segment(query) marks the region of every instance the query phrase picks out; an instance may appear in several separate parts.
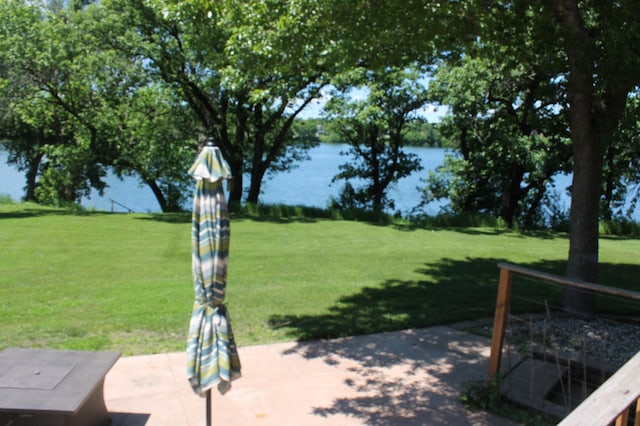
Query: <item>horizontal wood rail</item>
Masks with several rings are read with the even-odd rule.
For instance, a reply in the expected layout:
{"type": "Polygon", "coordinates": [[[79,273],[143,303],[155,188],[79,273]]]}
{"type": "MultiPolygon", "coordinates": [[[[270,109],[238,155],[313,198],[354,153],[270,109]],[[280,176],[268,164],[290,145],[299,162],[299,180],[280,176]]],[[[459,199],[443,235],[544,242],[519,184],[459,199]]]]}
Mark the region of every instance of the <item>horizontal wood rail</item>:
{"type": "Polygon", "coordinates": [[[555,282],[561,284],[611,295],[626,297],[636,300],[640,300],[640,292],[612,287],[598,284],[576,279],[556,275],[535,270],[517,265],[504,262],[499,262],[498,266],[501,270],[506,269],[524,275],[542,279],[548,281],[555,282]]]}
{"type": "MultiPolygon", "coordinates": [[[[572,412],[560,424],[564,426],[589,424],[594,425],[607,425],[615,420],[616,426],[622,426],[627,424],[630,408],[636,401],[636,413],[634,425],[640,426],[640,351],[572,412]]],[[[640,292],[611,287],[543,272],[510,263],[501,262],[497,264],[500,269],[498,290],[489,363],[489,378],[493,379],[499,372],[502,351],[509,310],[509,305],[513,275],[515,273],[599,293],[628,298],[634,300],[640,300],[640,292]]]]}
{"type": "Polygon", "coordinates": [[[640,392],[640,351],[604,383],[591,394],[566,417],[560,422],[558,426],[607,425],[615,422],[616,426],[624,426],[628,425],[629,410],[634,402],[636,402],[634,426],[640,426],[640,415],[638,399],[640,392]]]}

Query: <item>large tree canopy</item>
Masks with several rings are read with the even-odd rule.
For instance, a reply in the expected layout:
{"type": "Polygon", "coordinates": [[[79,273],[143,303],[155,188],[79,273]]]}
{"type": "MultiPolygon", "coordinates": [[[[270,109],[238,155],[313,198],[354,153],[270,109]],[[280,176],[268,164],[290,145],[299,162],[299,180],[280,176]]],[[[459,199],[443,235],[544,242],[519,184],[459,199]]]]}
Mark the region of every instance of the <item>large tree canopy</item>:
{"type": "Polygon", "coordinates": [[[563,112],[559,105],[562,99],[560,85],[555,82],[557,75],[552,69],[541,67],[539,62],[527,61],[522,58],[508,58],[503,49],[497,49],[501,54],[485,51],[494,47],[481,45],[458,60],[448,61],[438,68],[430,85],[431,98],[449,107],[451,112],[440,125],[440,130],[458,149],[446,157],[443,165],[428,177],[427,199],[444,198],[449,200],[451,210],[460,213],[487,213],[500,217],[510,226],[517,224],[525,227],[546,226],[548,219],[544,209],[544,200],[550,198],[547,188],[552,176],[561,171],[569,171],[570,148],[563,112]]]}
{"type": "Polygon", "coordinates": [[[107,166],[114,166],[117,174],[134,174],[151,187],[163,211],[179,209],[182,202],[186,178],[177,173],[192,156],[185,156],[184,148],[195,133],[189,113],[182,108],[171,90],[154,83],[138,58],[127,56],[115,46],[118,39],[126,38],[128,30],[118,16],[97,4],[81,7],[72,2],[65,5],[52,3],[49,8],[20,1],[8,1],[0,4],[0,62],[4,79],[0,89],[2,104],[0,120],[0,134],[14,162],[27,172],[27,198],[52,204],[77,202],[93,188],[102,190],[107,166]],[[140,126],[139,116],[144,116],[147,126],[140,126]]]}
{"type": "MultiPolygon", "coordinates": [[[[387,66],[414,59],[426,60],[431,65],[434,51],[448,58],[467,55],[479,46],[486,46],[507,59],[514,58],[533,65],[534,76],[556,76],[554,82],[561,99],[558,104],[566,115],[571,143],[573,181],[570,214],[570,246],[566,272],[568,276],[589,281],[597,281],[598,249],[598,224],[602,195],[605,154],[616,156],[608,149],[616,146],[615,137],[620,134],[625,108],[637,96],[640,76],[640,2],[629,0],[610,2],[574,0],[560,0],[516,1],[497,3],[474,0],[458,2],[435,2],[434,1],[384,2],[387,13],[378,18],[367,8],[381,5],[375,2],[357,2],[349,19],[353,22],[366,22],[374,31],[368,34],[372,37],[367,43],[361,38],[366,30],[357,31],[358,26],[339,26],[350,41],[359,40],[365,48],[359,53],[356,44],[350,44],[353,49],[372,63],[387,66]],[[437,36],[416,37],[413,43],[407,43],[406,34],[424,34],[433,28],[437,36]],[[397,37],[386,38],[391,34],[384,30],[397,31],[397,37]],[[390,39],[397,43],[391,48],[386,44],[390,39]],[[406,19],[399,25],[401,15],[406,19]],[[375,51],[387,53],[376,56],[375,51]]],[[[568,311],[587,312],[591,309],[589,297],[567,291],[564,303],[568,311]]],[[[527,98],[523,97],[510,100],[517,106],[527,98]]]]}
{"type": "Polygon", "coordinates": [[[180,90],[185,101],[199,119],[203,133],[214,137],[229,161],[234,178],[230,201],[240,201],[242,197],[242,181],[245,171],[251,175],[247,201],[257,203],[263,178],[269,167],[286,167],[290,158],[296,158],[307,146],[301,141],[291,138],[289,132],[298,113],[317,96],[337,63],[330,41],[325,37],[331,32],[315,17],[317,5],[313,3],[277,1],[234,2],[112,1],[109,7],[116,9],[137,32],[140,38],[127,41],[123,48],[146,59],[148,67],[164,81],[180,90]]]}
{"type": "Polygon", "coordinates": [[[406,143],[407,124],[416,119],[416,111],[426,103],[425,87],[419,81],[420,74],[415,70],[400,70],[390,67],[380,72],[370,72],[360,69],[355,72],[348,89],[337,93],[327,106],[327,113],[332,125],[349,145],[348,154],[355,159],[339,166],[340,172],[332,181],[345,180],[346,184],[341,194],[341,208],[367,208],[380,212],[386,208],[395,209],[394,201],[388,198],[387,193],[399,180],[422,168],[416,154],[406,153],[403,149],[406,143]],[[357,82],[363,85],[354,87],[367,93],[366,97],[360,100],[351,98],[350,93],[357,82]],[[350,180],[365,181],[361,187],[354,189],[350,180]]]}
{"type": "MultiPolygon", "coordinates": [[[[102,99],[93,89],[92,84],[96,78],[96,68],[84,52],[85,46],[94,44],[91,33],[86,31],[86,22],[77,19],[78,15],[62,10],[49,10],[15,1],[0,4],[0,60],[6,73],[6,83],[2,88],[4,137],[15,160],[29,171],[28,176],[33,180],[39,166],[43,167],[39,198],[45,201],[74,202],[92,187],[102,188],[101,177],[104,173],[105,153],[98,141],[98,134],[101,126],[100,111],[102,99]],[[17,124],[20,131],[14,132],[11,128],[11,123],[17,124]],[[47,161],[41,165],[43,157],[47,161]]],[[[29,196],[35,196],[35,181],[27,182],[29,196]]],[[[103,52],[95,52],[95,59],[100,62],[103,52]]]]}
{"type": "MultiPolygon", "coordinates": [[[[570,223],[570,245],[566,274],[570,277],[597,282],[599,209],[602,195],[604,162],[605,155],[615,144],[616,135],[620,134],[622,119],[626,107],[637,94],[640,78],[640,3],[633,0],[610,2],[571,0],[518,1],[491,4],[481,1],[475,2],[475,12],[479,20],[478,42],[502,48],[507,52],[530,51],[542,57],[537,63],[546,64],[545,57],[557,58],[561,60],[557,78],[567,96],[562,104],[566,111],[572,148],[572,163],[573,180],[571,192],[570,223]],[[534,21],[533,27],[519,24],[534,21]]],[[[593,307],[591,298],[579,292],[566,291],[564,301],[565,309],[576,312],[589,312],[593,307]]]]}
{"type": "MultiPolygon", "coordinates": [[[[597,282],[598,248],[598,229],[604,155],[608,147],[612,146],[615,135],[619,128],[629,96],[640,85],[640,53],[637,49],[640,44],[640,3],[633,0],[614,2],[567,0],[556,0],[545,3],[545,10],[556,23],[562,51],[566,54],[568,77],[567,81],[568,111],[573,151],[573,179],[570,218],[570,243],[567,276],[597,282]]],[[[565,292],[564,306],[571,311],[588,312],[593,309],[591,298],[579,292],[565,292]]]]}

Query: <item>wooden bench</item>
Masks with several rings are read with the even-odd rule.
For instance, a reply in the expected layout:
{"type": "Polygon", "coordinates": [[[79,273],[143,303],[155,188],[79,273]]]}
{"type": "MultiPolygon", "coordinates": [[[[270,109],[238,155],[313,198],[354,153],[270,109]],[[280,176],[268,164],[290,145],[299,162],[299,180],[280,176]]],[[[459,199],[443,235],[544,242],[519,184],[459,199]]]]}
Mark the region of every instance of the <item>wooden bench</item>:
{"type": "Polygon", "coordinates": [[[111,421],[105,406],[103,395],[104,377],[121,355],[116,352],[97,352],[60,350],[7,348],[0,353],[0,426],[33,426],[37,425],[58,426],[97,426],[108,425],[111,421]]]}

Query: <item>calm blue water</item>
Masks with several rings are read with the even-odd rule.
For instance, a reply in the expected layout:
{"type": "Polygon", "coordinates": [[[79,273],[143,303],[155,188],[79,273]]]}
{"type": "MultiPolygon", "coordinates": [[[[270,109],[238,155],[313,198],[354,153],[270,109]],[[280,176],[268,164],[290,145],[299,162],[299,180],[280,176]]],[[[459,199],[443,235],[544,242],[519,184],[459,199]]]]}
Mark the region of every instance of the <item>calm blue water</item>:
{"type": "MultiPolygon", "coordinates": [[[[332,178],[337,174],[339,165],[345,163],[349,158],[340,155],[340,151],[347,151],[347,145],[323,144],[309,151],[310,160],[299,163],[298,167],[290,172],[267,176],[263,184],[260,202],[268,204],[303,205],[322,208],[327,207],[332,197],[337,197],[344,182],[331,183],[332,178]]],[[[101,197],[95,191],[88,197],[82,200],[80,204],[89,209],[122,212],[128,209],[137,212],[160,212],[160,208],[151,190],[145,186],[141,186],[135,177],[126,177],[122,180],[110,173],[106,179],[108,186],[101,197]]],[[[417,188],[425,186],[421,181],[443,161],[446,150],[439,148],[406,148],[408,152],[415,153],[419,157],[424,169],[398,182],[397,186],[389,192],[390,197],[395,201],[396,209],[405,214],[421,202],[421,191],[417,188]]],[[[13,200],[20,200],[24,193],[23,189],[25,182],[23,174],[17,171],[15,167],[6,164],[7,153],[0,150],[0,194],[8,194],[13,200]]],[[[570,183],[570,176],[565,175],[556,177],[556,187],[562,206],[567,209],[570,202],[565,190],[570,183]]],[[[426,209],[426,213],[437,214],[444,202],[430,204],[426,209]]],[[[640,212],[637,208],[633,216],[635,220],[640,220],[640,212]]],[[[191,164],[185,166],[186,173],[191,164]]]]}
{"type": "MultiPolygon", "coordinates": [[[[299,163],[297,168],[290,172],[268,175],[263,184],[260,202],[268,204],[302,205],[322,208],[327,207],[332,197],[337,197],[344,182],[331,183],[332,178],[338,173],[338,166],[346,162],[348,157],[341,156],[339,152],[348,150],[346,145],[323,144],[309,151],[311,160],[299,163]]],[[[136,212],[160,212],[160,207],[149,187],[141,186],[135,177],[126,177],[121,180],[110,173],[106,178],[107,186],[102,197],[93,191],[90,197],[82,199],[81,204],[88,209],[122,212],[128,208],[136,212]]],[[[425,169],[402,180],[398,184],[390,193],[396,204],[396,209],[406,212],[416,206],[420,201],[421,195],[417,187],[421,186],[420,179],[444,161],[445,150],[437,148],[408,148],[407,151],[418,155],[425,169]]],[[[0,151],[0,194],[7,194],[15,200],[20,200],[24,193],[25,180],[23,174],[17,171],[15,167],[6,164],[7,153],[0,151]]],[[[440,203],[429,207],[429,212],[434,214],[438,211],[440,203]]],[[[186,173],[191,164],[185,166],[186,173]]]]}
{"type": "MultiPolygon", "coordinates": [[[[311,160],[300,163],[299,167],[288,173],[281,173],[270,176],[263,182],[261,201],[268,204],[304,205],[315,207],[328,207],[331,198],[338,198],[340,191],[344,185],[345,181],[338,181],[331,183],[332,178],[339,172],[339,165],[348,162],[348,157],[340,155],[340,152],[347,151],[348,145],[323,144],[309,151],[311,160]]],[[[420,203],[421,193],[418,187],[425,186],[419,181],[426,177],[429,171],[433,170],[442,163],[446,150],[438,148],[406,148],[407,152],[414,153],[419,157],[424,169],[409,176],[399,181],[397,186],[389,192],[389,197],[395,201],[396,209],[406,213],[420,203]]],[[[434,204],[429,207],[429,213],[436,214],[441,204],[434,204]]]]}

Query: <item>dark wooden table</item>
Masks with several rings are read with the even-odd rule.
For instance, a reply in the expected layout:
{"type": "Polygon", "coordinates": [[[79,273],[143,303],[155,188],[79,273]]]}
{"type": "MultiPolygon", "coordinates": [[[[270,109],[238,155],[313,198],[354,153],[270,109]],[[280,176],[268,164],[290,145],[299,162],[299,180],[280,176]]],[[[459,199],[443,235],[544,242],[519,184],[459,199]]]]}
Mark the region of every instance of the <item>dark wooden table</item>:
{"type": "Polygon", "coordinates": [[[121,355],[116,352],[101,352],[8,348],[0,352],[0,426],[77,426],[108,425],[111,421],[104,402],[103,389],[105,376],[121,355]]]}

